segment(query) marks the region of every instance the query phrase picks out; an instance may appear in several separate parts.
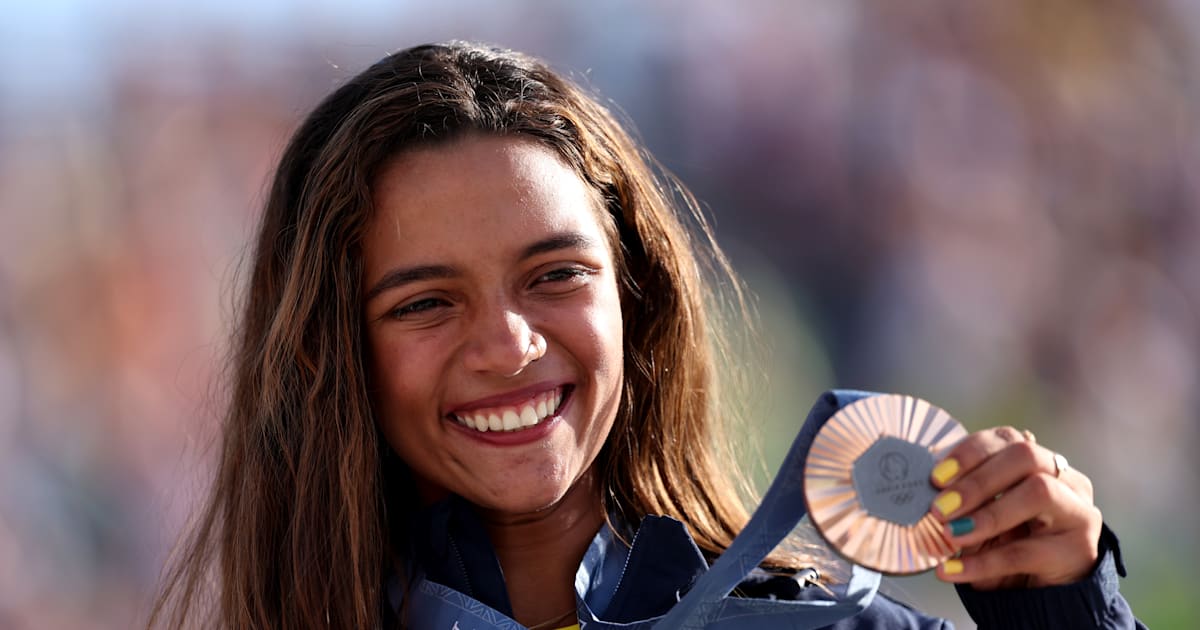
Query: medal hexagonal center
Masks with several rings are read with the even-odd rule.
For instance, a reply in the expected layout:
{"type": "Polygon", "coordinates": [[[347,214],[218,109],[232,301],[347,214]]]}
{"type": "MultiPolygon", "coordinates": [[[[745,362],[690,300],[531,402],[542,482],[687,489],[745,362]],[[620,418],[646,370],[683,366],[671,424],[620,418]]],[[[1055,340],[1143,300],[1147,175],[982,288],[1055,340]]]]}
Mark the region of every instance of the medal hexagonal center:
{"type": "Polygon", "coordinates": [[[901,525],[912,525],[918,522],[929,510],[937,490],[930,482],[930,476],[934,463],[933,455],[925,447],[891,436],[882,436],[855,460],[852,470],[853,485],[863,507],[873,516],[901,525]]]}

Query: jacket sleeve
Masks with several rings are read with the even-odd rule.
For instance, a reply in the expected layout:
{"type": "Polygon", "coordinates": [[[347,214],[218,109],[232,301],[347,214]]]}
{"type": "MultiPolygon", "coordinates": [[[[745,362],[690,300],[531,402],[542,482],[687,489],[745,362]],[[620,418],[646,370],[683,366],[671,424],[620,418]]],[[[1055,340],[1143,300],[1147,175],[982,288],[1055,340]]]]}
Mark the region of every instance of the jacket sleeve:
{"type": "Polygon", "coordinates": [[[1099,547],[1101,557],[1091,575],[1073,584],[1041,588],[986,591],[978,591],[967,585],[957,585],[956,589],[970,617],[977,623],[980,630],[1023,628],[1034,630],[1125,630],[1132,629],[1145,630],[1146,626],[1135,618],[1130,607],[1118,590],[1118,576],[1125,577],[1125,572],[1118,541],[1114,533],[1105,524],[1100,538],[1099,547]]]}

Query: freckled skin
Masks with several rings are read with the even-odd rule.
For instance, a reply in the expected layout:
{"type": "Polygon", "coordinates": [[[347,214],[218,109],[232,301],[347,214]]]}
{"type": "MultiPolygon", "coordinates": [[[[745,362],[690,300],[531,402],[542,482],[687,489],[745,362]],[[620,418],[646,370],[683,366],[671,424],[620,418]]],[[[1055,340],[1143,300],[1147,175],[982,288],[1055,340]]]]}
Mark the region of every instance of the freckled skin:
{"type": "MultiPolygon", "coordinates": [[[[600,224],[597,195],[551,150],[528,140],[473,136],[448,144],[401,153],[382,170],[374,186],[375,213],[363,244],[365,286],[368,290],[392,270],[428,266],[448,269],[450,273],[389,288],[368,299],[364,309],[375,410],[385,438],[410,467],[427,497],[453,491],[485,510],[517,516],[557,505],[589,469],[611,429],[621,394],[623,356],[621,311],[611,247],[600,224]],[[562,419],[545,438],[526,444],[498,446],[481,441],[448,418],[449,411],[472,402],[544,383],[570,385],[571,393],[563,408],[562,419]],[[574,244],[526,256],[529,245],[561,234],[578,236],[574,244]],[[545,355],[533,360],[530,341],[539,334],[545,341],[545,355]]],[[[589,492],[580,492],[580,501],[596,502],[589,492]]]]}

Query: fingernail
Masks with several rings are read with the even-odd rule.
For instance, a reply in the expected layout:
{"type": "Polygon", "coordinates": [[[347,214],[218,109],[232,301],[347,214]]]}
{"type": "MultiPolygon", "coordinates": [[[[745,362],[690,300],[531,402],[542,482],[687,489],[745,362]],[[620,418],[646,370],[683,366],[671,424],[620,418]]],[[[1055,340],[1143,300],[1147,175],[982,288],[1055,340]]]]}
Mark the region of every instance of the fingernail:
{"type": "Polygon", "coordinates": [[[948,523],[950,530],[952,536],[961,536],[972,532],[975,528],[975,524],[972,518],[968,517],[964,517],[952,521],[948,523]]]}
{"type": "Polygon", "coordinates": [[[951,559],[943,562],[943,572],[948,575],[953,575],[962,573],[964,567],[962,561],[957,559],[951,559]]]}
{"type": "Polygon", "coordinates": [[[944,485],[958,473],[959,469],[959,465],[956,459],[952,458],[948,458],[937,464],[932,471],[932,475],[939,485],[944,485]]]}
{"type": "Polygon", "coordinates": [[[955,491],[950,491],[942,494],[934,500],[934,506],[943,516],[947,516],[952,513],[960,507],[962,503],[961,495],[955,491]]]}

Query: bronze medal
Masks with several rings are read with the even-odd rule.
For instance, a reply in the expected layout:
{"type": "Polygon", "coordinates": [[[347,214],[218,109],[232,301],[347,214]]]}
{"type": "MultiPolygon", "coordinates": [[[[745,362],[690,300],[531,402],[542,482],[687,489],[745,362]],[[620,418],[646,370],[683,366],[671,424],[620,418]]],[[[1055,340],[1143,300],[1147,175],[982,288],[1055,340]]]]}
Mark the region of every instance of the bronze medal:
{"type": "Polygon", "coordinates": [[[805,465],[804,489],[810,517],[817,530],[832,548],[854,563],[891,575],[914,574],[929,570],[954,554],[941,523],[928,511],[937,492],[929,477],[938,457],[968,434],[949,413],[917,397],[893,394],[867,397],[841,408],[820,430],[814,440],[805,465]]]}

